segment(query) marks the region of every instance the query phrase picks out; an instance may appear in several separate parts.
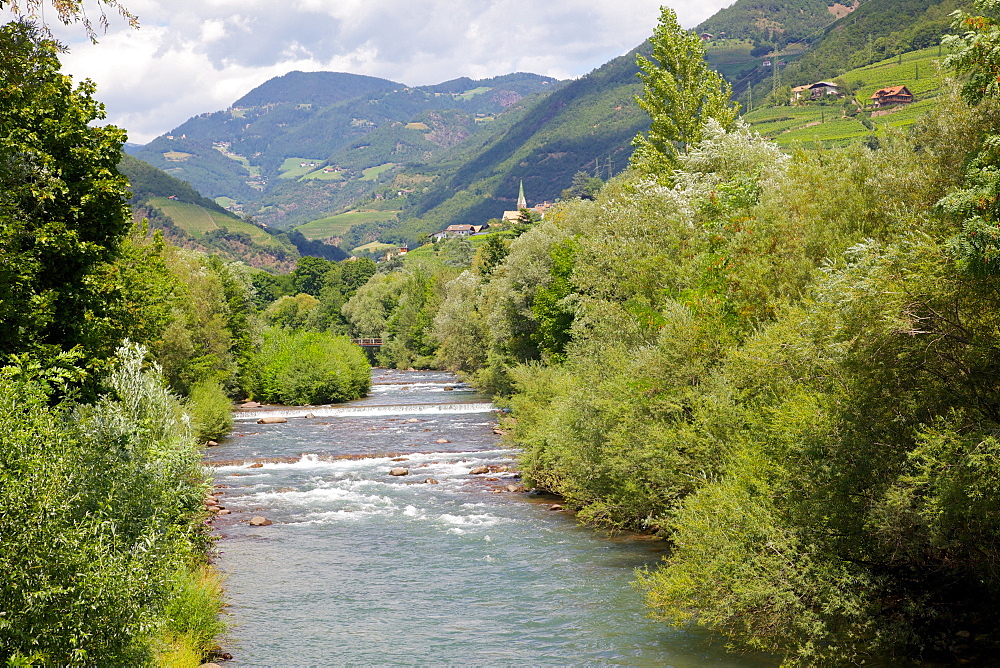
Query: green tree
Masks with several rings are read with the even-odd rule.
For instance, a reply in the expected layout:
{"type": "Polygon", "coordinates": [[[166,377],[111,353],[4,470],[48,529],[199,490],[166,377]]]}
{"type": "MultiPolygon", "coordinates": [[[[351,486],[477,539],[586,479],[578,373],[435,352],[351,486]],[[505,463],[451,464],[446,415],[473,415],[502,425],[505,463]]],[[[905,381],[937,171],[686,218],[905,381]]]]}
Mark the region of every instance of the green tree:
{"type": "Polygon", "coordinates": [[[603,181],[598,177],[592,177],[584,171],[578,171],[573,177],[570,188],[563,190],[561,194],[561,199],[584,199],[593,200],[603,185],[603,181]]]}
{"type": "Polygon", "coordinates": [[[942,41],[952,52],[945,58],[944,65],[968,75],[962,89],[963,97],[971,104],[975,104],[987,97],[1000,98],[1000,25],[994,17],[1000,10],[1000,0],[973,0],[973,8],[988,15],[973,15],[960,10],[953,13],[953,29],[964,32],[959,35],[946,35],[942,41]]]}
{"type": "Polygon", "coordinates": [[[292,282],[296,292],[317,296],[323,287],[325,274],[330,271],[332,263],[322,258],[310,256],[306,256],[299,259],[292,274],[292,282]]]}
{"type": "Polygon", "coordinates": [[[99,275],[104,265],[115,259],[131,225],[126,179],[116,170],[125,133],[116,127],[91,125],[104,117],[103,106],[93,99],[94,84],[88,80],[74,87],[70,78],[59,72],[58,45],[44,38],[40,29],[22,21],[0,27],[0,257],[0,359],[26,352],[41,358],[50,358],[78,346],[85,351],[84,363],[109,356],[119,342],[103,340],[101,321],[112,305],[99,275]]]}
{"type": "MultiPolygon", "coordinates": [[[[966,169],[964,186],[940,200],[941,207],[962,221],[962,230],[951,239],[954,256],[964,269],[980,276],[1000,274],[1000,145],[1000,135],[990,134],[985,139],[983,148],[969,163],[966,169]]],[[[986,100],[996,101],[1000,96],[1000,26],[992,16],[974,16],[957,10],[953,15],[953,28],[966,31],[961,35],[946,36],[945,43],[955,50],[944,62],[967,77],[962,89],[962,96],[970,104],[978,104],[986,100]]],[[[972,6],[977,10],[995,16],[1000,9],[1000,0],[976,0],[972,6]]]]}
{"type": "Polygon", "coordinates": [[[681,28],[672,9],[663,6],[658,25],[651,40],[653,49],[652,60],[637,54],[637,63],[642,71],[638,75],[644,86],[644,94],[636,97],[637,104],[651,116],[652,124],[647,134],[638,134],[632,143],[636,148],[632,158],[632,165],[647,173],[667,174],[676,166],[677,155],[687,152],[690,145],[700,139],[702,126],[708,118],[715,118],[727,130],[736,118],[739,108],[730,102],[731,86],[716,72],[710,69],[704,59],[704,45],[698,36],[681,28]]]}

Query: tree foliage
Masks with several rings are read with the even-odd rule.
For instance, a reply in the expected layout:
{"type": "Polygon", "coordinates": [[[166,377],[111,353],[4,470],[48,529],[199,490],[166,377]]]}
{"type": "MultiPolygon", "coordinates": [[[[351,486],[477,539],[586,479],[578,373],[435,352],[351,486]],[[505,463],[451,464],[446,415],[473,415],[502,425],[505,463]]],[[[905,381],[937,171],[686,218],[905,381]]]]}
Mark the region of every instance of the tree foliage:
{"type": "Polygon", "coordinates": [[[700,37],[681,28],[673,10],[664,6],[652,38],[652,59],[637,54],[636,61],[641,70],[639,75],[644,87],[643,95],[636,98],[637,103],[651,118],[651,129],[645,134],[638,134],[633,143],[637,147],[631,161],[634,166],[649,173],[668,174],[680,154],[687,152],[688,147],[700,139],[702,125],[711,117],[727,129],[736,118],[738,110],[730,101],[732,88],[718,73],[711,70],[704,60],[704,47],[700,37]]]}
{"type": "Polygon", "coordinates": [[[103,267],[115,258],[132,222],[127,205],[127,182],[116,170],[124,132],[112,126],[95,126],[90,123],[104,117],[103,107],[93,99],[94,85],[88,80],[74,87],[68,76],[60,74],[56,44],[43,38],[38,28],[26,23],[10,23],[0,28],[0,204],[0,252],[3,258],[0,274],[0,358],[26,352],[44,359],[79,346],[89,360],[109,356],[119,342],[102,338],[101,323],[111,308],[108,291],[115,292],[102,275],[103,267]]]}

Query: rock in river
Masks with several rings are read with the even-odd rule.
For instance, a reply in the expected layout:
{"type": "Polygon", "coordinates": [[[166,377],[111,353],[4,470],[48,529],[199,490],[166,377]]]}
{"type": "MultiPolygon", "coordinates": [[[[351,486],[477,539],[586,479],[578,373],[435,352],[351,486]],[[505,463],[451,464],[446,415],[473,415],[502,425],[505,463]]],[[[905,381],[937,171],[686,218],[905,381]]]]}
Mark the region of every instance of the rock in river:
{"type": "Polygon", "coordinates": [[[408,475],[409,471],[407,468],[400,467],[397,467],[390,469],[389,474],[393,476],[403,476],[408,475]]]}
{"type": "Polygon", "coordinates": [[[263,516],[255,516],[249,520],[249,524],[252,526],[268,526],[274,523],[263,516]]]}
{"type": "Polygon", "coordinates": [[[472,475],[480,475],[485,474],[490,472],[489,467],[485,466],[480,466],[472,469],[469,473],[472,475]]]}
{"type": "Polygon", "coordinates": [[[286,423],[287,419],[283,417],[277,416],[273,416],[271,417],[264,417],[257,420],[257,424],[273,424],[286,423]]]}

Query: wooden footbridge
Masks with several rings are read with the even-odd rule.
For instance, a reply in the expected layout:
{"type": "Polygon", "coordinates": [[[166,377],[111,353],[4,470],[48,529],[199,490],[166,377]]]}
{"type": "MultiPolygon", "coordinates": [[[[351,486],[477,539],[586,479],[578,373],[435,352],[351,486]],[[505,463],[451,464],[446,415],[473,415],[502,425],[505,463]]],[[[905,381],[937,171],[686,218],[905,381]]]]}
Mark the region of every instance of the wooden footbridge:
{"type": "Polygon", "coordinates": [[[356,338],[351,340],[353,343],[359,346],[368,348],[381,347],[383,340],[382,338],[356,338]]]}

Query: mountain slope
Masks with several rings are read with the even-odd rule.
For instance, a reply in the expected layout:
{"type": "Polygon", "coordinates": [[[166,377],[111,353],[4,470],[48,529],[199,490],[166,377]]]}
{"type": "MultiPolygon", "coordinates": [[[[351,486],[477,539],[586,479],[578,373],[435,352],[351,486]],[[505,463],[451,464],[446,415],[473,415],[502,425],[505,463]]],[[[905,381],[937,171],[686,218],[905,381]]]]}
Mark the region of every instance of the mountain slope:
{"type": "Polygon", "coordinates": [[[841,17],[852,12],[869,0],[845,0],[841,3],[833,0],[738,0],[734,4],[719,11],[696,28],[699,33],[708,32],[719,38],[723,36],[727,39],[749,39],[766,50],[774,44],[782,47],[790,43],[809,39],[819,30],[841,17]]]}
{"type": "Polygon", "coordinates": [[[171,242],[179,246],[222,255],[228,259],[241,260],[252,266],[284,271],[289,270],[301,255],[313,255],[338,260],[346,258],[346,254],[335,247],[308,241],[301,235],[276,235],[266,229],[244,221],[198,193],[192,186],[171,176],[133,156],[123,153],[119,169],[128,178],[132,194],[131,205],[136,219],[145,218],[153,229],[160,229],[171,242]]]}
{"type": "Polygon", "coordinates": [[[464,223],[475,224],[500,216],[504,210],[515,207],[519,186],[522,180],[530,204],[556,199],[570,183],[574,174],[581,170],[606,176],[625,168],[632,151],[631,142],[636,133],[648,127],[648,118],[636,104],[634,98],[641,90],[634,59],[637,49],[606,64],[525,109],[522,117],[487,143],[468,150],[468,145],[460,145],[430,165],[407,170],[404,177],[425,176],[433,180],[425,192],[413,197],[401,215],[399,225],[376,223],[352,229],[350,244],[380,234],[389,240],[410,241],[450,224],[464,223]]]}
{"type": "Polygon", "coordinates": [[[226,111],[198,115],[134,153],[172,175],[190,181],[198,190],[212,197],[225,196],[241,203],[244,211],[273,226],[285,227],[335,213],[379,186],[366,170],[425,161],[472,134],[489,131],[491,121],[527,96],[558,89],[558,80],[522,72],[478,81],[463,78],[432,86],[412,88],[391,81],[341,73],[294,72],[269,81],[244,96],[226,111]],[[314,166],[311,174],[298,174],[297,183],[286,175],[289,160],[314,166]],[[306,195],[300,199],[295,195],[299,189],[306,195]]]}

